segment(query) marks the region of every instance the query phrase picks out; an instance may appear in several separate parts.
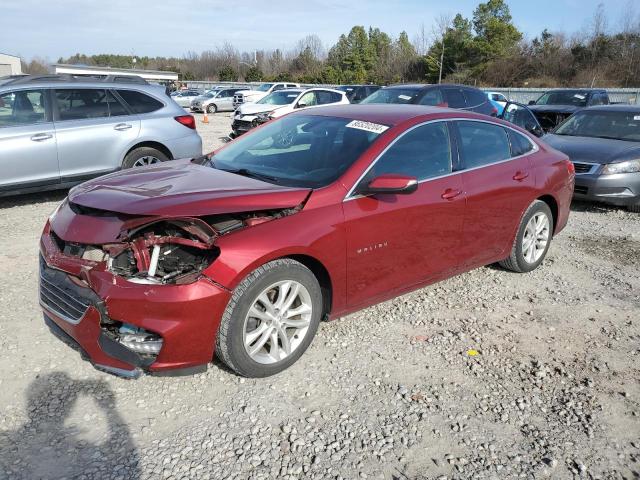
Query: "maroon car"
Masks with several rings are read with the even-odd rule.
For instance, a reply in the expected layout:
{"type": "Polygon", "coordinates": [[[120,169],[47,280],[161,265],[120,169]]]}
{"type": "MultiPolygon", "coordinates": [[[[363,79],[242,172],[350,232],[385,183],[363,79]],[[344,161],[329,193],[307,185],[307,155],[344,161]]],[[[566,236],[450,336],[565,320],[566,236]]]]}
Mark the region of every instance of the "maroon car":
{"type": "Polygon", "coordinates": [[[552,238],[567,223],[574,182],[573,166],[566,157],[515,126],[483,115],[446,109],[405,105],[348,105],[297,112],[267,124],[205,157],[119,172],[74,187],[46,224],[40,243],[40,300],[48,326],[100,369],[131,378],[145,372],[194,372],[205,368],[215,355],[240,375],[260,377],[278,373],[295,362],[311,343],[321,319],[335,318],[473,268],[497,262],[515,272],[529,272],[542,263],[552,238]]]}

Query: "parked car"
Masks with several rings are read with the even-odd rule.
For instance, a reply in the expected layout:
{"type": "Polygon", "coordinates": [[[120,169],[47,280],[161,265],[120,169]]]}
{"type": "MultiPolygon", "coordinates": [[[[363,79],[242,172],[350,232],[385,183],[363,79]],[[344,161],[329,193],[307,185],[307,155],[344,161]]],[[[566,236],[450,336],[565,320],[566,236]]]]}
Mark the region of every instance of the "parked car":
{"type": "Polygon", "coordinates": [[[508,102],[507,98],[501,93],[497,92],[486,92],[487,97],[488,97],[491,104],[496,108],[498,116],[501,115],[507,102],[508,102]]]}
{"type": "Polygon", "coordinates": [[[543,138],[547,144],[569,156],[575,166],[576,174],[574,197],[580,199],[601,202],[625,207],[634,212],[640,212],[640,106],[626,105],[607,105],[587,108],[574,113],[571,117],[543,138]]]}
{"type": "Polygon", "coordinates": [[[192,101],[196,98],[200,96],[203,92],[196,90],[184,90],[177,95],[171,98],[180,106],[184,108],[190,107],[192,101]]]}
{"type": "Polygon", "coordinates": [[[606,105],[610,103],[606,90],[598,89],[555,89],[545,93],[535,101],[529,101],[529,109],[534,113],[545,132],[550,131],[578,110],[587,107],[599,105],[606,105]]]}
{"type": "Polygon", "coordinates": [[[264,83],[256,87],[249,90],[245,90],[241,92],[237,92],[234,98],[233,103],[234,109],[244,103],[252,103],[256,102],[272,92],[288,88],[298,88],[301,86],[297,83],[287,82],[277,82],[273,83],[264,83]]]}
{"type": "Polygon", "coordinates": [[[70,79],[54,76],[27,76],[0,84],[0,163],[3,167],[0,176],[0,195],[64,188],[93,177],[121,169],[156,163],[167,160],[201,155],[202,143],[195,129],[195,120],[171,100],[162,87],[154,85],[114,83],[97,80],[70,79]]]}
{"type": "Polygon", "coordinates": [[[359,103],[363,100],[368,96],[380,89],[381,87],[377,85],[344,85],[337,87],[337,89],[345,92],[348,99],[350,103],[359,103]]]}
{"type": "Polygon", "coordinates": [[[324,88],[312,88],[310,89],[286,89],[273,92],[255,103],[241,105],[236,111],[233,118],[231,138],[234,138],[266,122],[297,110],[318,107],[333,104],[349,104],[345,92],[337,90],[324,88]]]}
{"type": "Polygon", "coordinates": [[[491,116],[497,116],[497,109],[492,106],[484,92],[476,88],[467,86],[447,84],[430,85],[426,84],[400,84],[381,88],[363,100],[361,104],[378,104],[383,103],[424,105],[446,107],[482,113],[491,116]]]}
{"type": "Polygon", "coordinates": [[[233,103],[233,99],[235,94],[240,91],[248,90],[248,87],[235,87],[233,88],[227,88],[211,91],[208,93],[193,100],[191,104],[191,110],[195,112],[202,112],[206,110],[209,113],[213,113],[234,110],[233,103]]]}
{"type": "Polygon", "coordinates": [[[133,378],[142,372],[203,371],[215,354],[240,375],[260,377],[276,374],[293,364],[310,345],[321,319],[338,317],[454,275],[495,261],[516,272],[529,272],[542,264],[553,237],[566,226],[573,189],[573,165],[566,156],[514,126],[483,115],[438,108],[391,105],[340,105],[297,111],[272,121],[205,157],[112,174],[74,188],[45,225],[40,244],[40,301],[51,330],[79,348],[98,369],[133,378]]]}

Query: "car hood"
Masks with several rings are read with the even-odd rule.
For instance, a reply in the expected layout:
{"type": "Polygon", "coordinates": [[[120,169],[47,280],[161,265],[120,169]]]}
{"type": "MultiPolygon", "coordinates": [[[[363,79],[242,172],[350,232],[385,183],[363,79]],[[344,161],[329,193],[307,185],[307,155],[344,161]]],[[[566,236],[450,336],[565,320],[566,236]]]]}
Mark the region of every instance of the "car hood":
{"type": "Polygon", "coordinates": [[[640,157],[640,143],[636,142],[589,137],[560,135],[548,134],[543,137],[543,141],[552,147],[569,156],[572,161],[604,164],[617,162],[640,157]]]}
{"type": "Polygon", "coordinates": [[[310,193],[311,189],[284,187],[208,167],[195,164],[187,160],[177,160],[157,166],[137,168],[121,171],[86,182],[72,189],[69,194],[69,202],[83,206],[100,210],[132,215],[155,216],[197,216],[288,208],[301,204],[310,193]]]}
{"type": "Polygon", "coordinates": [[[240,114],[247,115],[270,112],[276,110],[278,110],[285,107],[289,105],[272,105],[252,103],[250,104],[244,104],[239,107],[240,114]]]}
{"type": "Polygon", "coordinates": [[[570,105],[531,105],[527,107],[533,112],[536,113],[558,113],[571,114],[585,107],[581,107],[570,105]]]}

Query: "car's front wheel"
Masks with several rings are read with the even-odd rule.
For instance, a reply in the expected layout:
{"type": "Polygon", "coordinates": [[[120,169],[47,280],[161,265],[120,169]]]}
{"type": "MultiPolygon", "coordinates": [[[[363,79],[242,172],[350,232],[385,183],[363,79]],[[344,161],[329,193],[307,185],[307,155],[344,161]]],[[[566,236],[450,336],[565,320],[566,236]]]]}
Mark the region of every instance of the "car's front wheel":
{"type": "Polygon", "coordinates": [[[317,330],[322,314],[323,305],[321,288],[316,278],[310,270],[300,263],[291,259],[280,259],[265,264],[248,275],[235,289],[221,320],[216,342],[216,355],[228,366],[239,374],[248,377],[264,377],[277,374],[295,363],[309,346],[317,330]]]}
{"type": "Polygon", "coordinates": [[[217,111],[217,107],[215,104],[211,104],[206,107],[207,109],[207,113],[215,114],[217,111]]]}
{"type": "Polygon", "coordinates": [[[518,273],[530,272],[539,266],[545,258],[551,242],[553,231],[553,215],[548,205],[544,201],[536,200],[527,209],[521,220],[510,256],[506,259],[500,262],[500,266],[518,273]]]}

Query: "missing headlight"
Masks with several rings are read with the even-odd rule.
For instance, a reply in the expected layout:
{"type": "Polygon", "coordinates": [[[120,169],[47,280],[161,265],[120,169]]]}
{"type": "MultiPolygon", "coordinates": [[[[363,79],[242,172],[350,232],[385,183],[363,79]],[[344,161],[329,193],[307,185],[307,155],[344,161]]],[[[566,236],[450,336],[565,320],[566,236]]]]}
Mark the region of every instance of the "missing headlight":
{"type": "Polygon", "coordinates": [[[119,322],[114,321],[102,325],[103,331],[112,339],[116,341],[128,349],[143,356],[157,356],[162,348],[163,340],[161,336],[157,334],[133,325],[119,322]]]}

